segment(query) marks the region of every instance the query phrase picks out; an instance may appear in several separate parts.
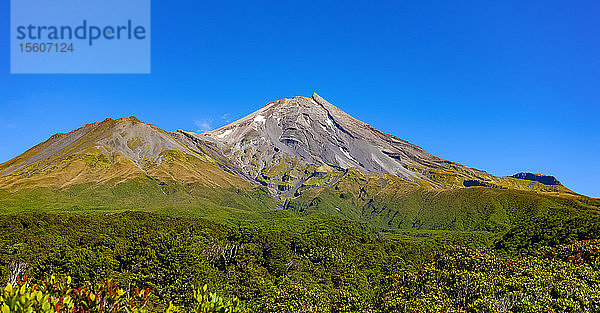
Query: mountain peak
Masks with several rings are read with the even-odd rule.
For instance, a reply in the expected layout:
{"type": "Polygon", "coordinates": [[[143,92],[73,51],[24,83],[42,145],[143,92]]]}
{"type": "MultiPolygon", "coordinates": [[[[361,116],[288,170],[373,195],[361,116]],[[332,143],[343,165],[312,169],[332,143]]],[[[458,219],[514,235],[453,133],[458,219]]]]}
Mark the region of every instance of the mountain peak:
{"type": "Polygon", "coordinates": [[[570,192],[551,176],[527,173],[501,178],[429,154],[419,147],[389,134],[384,133],[353,117],[328,102],[314,92],[311,97],[298,96],[274,101],[247,116],[221,128],[201,134],[180,131],[168,133],[153,125],[142,122],[133,116],[88,124],[68,133],[59,133],[15,158],[0,165],[0,187],[41,185],[59,187],[91,182],[124,181],[135,178],[166,179],[184,182],[206,182],[223,186],[244,185],[249,181],[267,186],[274,195],[296,197],[302,187],[328,187],[343,177],[360,172],[370,178],[381,179],[382,187],[391,175],[413,184],[433,188],[461,188],[469,186],[484,186],[496,188],[517,188],[531,190],[570,192]]]}
{"type": "Polygon", "coordinates": [[[129,117],[119,118],[111,118],[109,117],[103,120],[100,124],[104,123],[115,122],[130,122],[146,124],[134,116],[133,115],[129,117]]]}
{"type": "Polygon", "coordinates": [[[320,96],[315,92],[314,92],[311,97],[314,101],[320,104],[324,102],[328,102],[325,99],[320,96]]]}
{"type": "Polygon", "coordinates": [[[54,135],[47,140],[13,159],[0,165],[0,188],[28,188],[25,186],[42,186],[63,187],[85,183],[103,183],[107,182],[118,183],[140,178],[159,182],[165,180],[199,183],[204,185],[221,186],[241,186],[247,184],[242,178],[232,175],[216,165],[213,159],[201,150],[194,149],[157,127],[143,122],[133,116],[119,119],[108,118],[101,122],[90,123],[68,133],[54,135]]]}
{"type": "Polygon", "coordinates": [[[131,116],[125,119],[132,121],[137,122],[143,123],[139,120],[139,119],[132,115],[133,116],[131,116]]]}
{"type": "Polygon", "coordinates": [[[255,112],[247,116],[247,117],[258,114],[265,111],[269,112],[280,109],[282,107],[302,107],[306,108],[317,107],[317,108],[326,106],[324,105],[333,106],[315,92],[311,97],[301,96],[295,96],[291,98],[284,98],[277,100],[271,102],[265,105],[255,112]]]}
{"type": "Polygon", "coordinates": [[[330,168],[340,170],[355,168],[368,173],[390,173],[411,182],[438,185],[429,176],[436,172],[459,172],[471,178],[480,178],[488,174],[430,155],[420,148],[396,137],[379,131],[365,123],[358,120],[328,102],[316,93],[309,97],[298,96],[290,99],[286,98],[269,103],[253,113],[230,124],[203,134],[217,142],[230,160],[250,176],[260,181],[272,181],[272,169],[274,164],[281,168],[279,173],[293,173],[298,179],[287,184],[298,184],[312,174],[306,171],[307,166],[319,166],[324,165],[330,168]]]}

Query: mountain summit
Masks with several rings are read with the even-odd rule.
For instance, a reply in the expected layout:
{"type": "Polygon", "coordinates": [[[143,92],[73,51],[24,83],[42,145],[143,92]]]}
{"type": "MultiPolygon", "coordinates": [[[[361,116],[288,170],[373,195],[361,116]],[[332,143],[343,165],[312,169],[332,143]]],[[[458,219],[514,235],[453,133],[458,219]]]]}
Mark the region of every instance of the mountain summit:
{"type": "Polygon", "coordinates": [[[352,117],[328,102],[315,93],[310,97],[297,97],[279,100],[268,104],[257,111],[241,119],[219,129],[204,134],[222,145],[227,156],[248,173],[258,174],[278,163],[288,171],[298,170],[310,164],[318,166],[324,165],[337,169],[357,168],[367,173],[389,173],[413,182],[427,182],[436,184],[433,180],[422,173],[431,169],[458,172],[473,178],[484,175],[483,172],[473,170],[428,154],[422,149],[396,137],[383,133],[352,117]]]}
{"type": "Polygon", "coordinates": [[[190,135],[197,140],[217,146],[229,161],[250,179],[269,187],[276,193],[292,196],[301,186],[327,186],[338,177],[337,173],[356,168],[366,175],[390,174],[417,185],[433,188],[449,188],[479,186],[506,188],[508,186],[517,187],[524,184],[516,179],[495,177],[483,171],[471,168],[431,155],[421,148],[406,141],[380,131],[354,118],[314,93],[311,97],[296,97],[274,101],[264,106],[255,112],[228,125],[205,133],[190,135]]]}

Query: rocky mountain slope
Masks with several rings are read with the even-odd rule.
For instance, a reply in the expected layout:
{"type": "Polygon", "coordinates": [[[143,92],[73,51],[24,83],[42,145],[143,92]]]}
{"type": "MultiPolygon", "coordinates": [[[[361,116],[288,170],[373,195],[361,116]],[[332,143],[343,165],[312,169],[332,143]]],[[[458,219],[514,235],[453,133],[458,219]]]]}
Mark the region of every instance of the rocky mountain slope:
{"type": "Polygon", "coordinates": [[[494,188],[507,188],[548,192],[573,193],[552,177],[534,174],[518,174],[512,177],[496,177],[485,172],[431,155],[419,147],[396,137],[382,132],[352,117],[314,93],[311,97],[297,97],[275,101],[264,106],[254,113],[219,129],[199,134],[181,131],[167,133],[155,126],[144,123],[133,117],[89,124],[66,134],[57,134],[19,156],[0,165],[0,188],[13,189],[41,186],[65,187],[85,183],[101,183],[116,184],[140,177],[161,181],[193,182],[218,187],[260,185],[267,186],[273,195],[283,199],[298,196],[300,191],[307,188],[319,188],[331,186],[341,179],[349,169],[357,169],[361,175],[391,175],[416,186],[434,189],[449,189],[480,186],[494,188]]]}
{"type": "Polygon", "coordinates": [[[204,145],[208,144],[218,147],[228,161],[246,178],[269,187],[273,193],[285,198],[297,195],[299,189],[306,186],[317,187],[329,186],[337,180],[344,171],[351,168],[356,168],[366,175],[390,174],[419,186],[438,189],[480,186],[499,188],[569,192],[559,184],[553,186],[529,184],[512,177],[496,177],[483,171],[467,167],[429,154],[419,147],[396,137],[382,132],[352,117],[314,93],[311,97],[297,97],[279,100],[268,104],[252,114],[221,128],[201,134],[195,134],[178,131],[170,134],[194,147],[194,141],[204,145]]]}

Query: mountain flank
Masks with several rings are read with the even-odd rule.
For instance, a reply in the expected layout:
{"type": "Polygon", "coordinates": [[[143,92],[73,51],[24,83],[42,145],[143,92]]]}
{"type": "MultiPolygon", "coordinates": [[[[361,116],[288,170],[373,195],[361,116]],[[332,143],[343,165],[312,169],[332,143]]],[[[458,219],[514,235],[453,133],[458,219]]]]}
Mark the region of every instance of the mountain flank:
{"type": "MultiPolygon", "coordinates": [[[[431,155],[421,148],[397,137],[380,131],[350,116],[315,93],[310,97],[297,97],[271,102],[253,113],[219,129],[199,134],[176,132],[171,134],[180,140],[187,139],[217,147],[241,176],[268,187],[274,194],[284,198],[294,197],[302,187],[322,187],[332,185],[347,169],[356,168],[366,175],[378,175],[389,174],[425,188],[442,189],[478,186],[573,193],[560,185],[537,184],[531,185],[514,177],[496,177],[484,171],[471,168],[431,155]]],[[[194,146],[192,142],[186,141],[189,145],[194,146]]]]}
{"type": "Polygon", "coordinates": [[[0,164],[0,188],[14,189],[44,187],[56,187],[60,188],[87,183],[115,185],[141,177],[146,177],[157,180],[171,180],[183,182],[197,182],[218,187],[240,186],[248,183],[235,175],[228,173],[215,164],[214,159],[201,151],[193,149],[177,140],[156,126],[144,123],[133,117],[118,119],[107,119],[102,122],[92,123],[65,134],[59,133],[6,163],[0,164]]]}
{"type": "Polygon", "coordinates": [[[318,95],[314,94],[310,97],[296,97],[274,101],[247,116],[221,128],[203,133],[188,132],[180,130],[168,133],[153,125],[142,122],[134,117],[107,120],[89,124],[65,134],[57,134],[13,159],[0,165],[0,207],[3,211],[44,209],[65,210],[149,209],[211,217],[256,219],[281,214],[314,212],[365,222],[383,229],[474,229],[493,230],[504,229],[513,223],[510,216],[548,213],[561,208],[577,206],[594,207],[595,203],[565,187],[553,177],[539,174],[523,173],[510,177],[499,177],[430,154],[420,147],[394,136],[380,131],[350,116],[318,95]]]}

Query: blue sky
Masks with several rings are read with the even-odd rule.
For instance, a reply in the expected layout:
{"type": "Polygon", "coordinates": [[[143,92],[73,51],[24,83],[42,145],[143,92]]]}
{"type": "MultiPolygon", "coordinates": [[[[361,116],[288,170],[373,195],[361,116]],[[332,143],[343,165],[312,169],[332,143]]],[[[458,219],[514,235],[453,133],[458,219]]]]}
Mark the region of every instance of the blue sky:
{"type": "Polygon", "coordinates": [[[132,115],[167,130],[183,129],[193,131],[221,126],[243,116],[276,99],[316,92],[341,109],[381,130],[407,140],[438,156],[502,176],[522,171],[540,172],[554,175],[568,187],[587,195],[600,197],[600,125],[600,1],[453,1],[373,1],[369,2],[327,1],[270,2],[254,1],[173,1],[153,0],[152,5],[152,75],[11,75],[9,64],[9,1],[2,1],[0,26],[7,31],[0,32],[0,105],[0,162],[7,161],[58,132],[67,132],[87,123],[132,115]]]}

